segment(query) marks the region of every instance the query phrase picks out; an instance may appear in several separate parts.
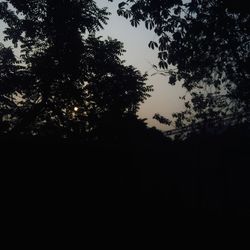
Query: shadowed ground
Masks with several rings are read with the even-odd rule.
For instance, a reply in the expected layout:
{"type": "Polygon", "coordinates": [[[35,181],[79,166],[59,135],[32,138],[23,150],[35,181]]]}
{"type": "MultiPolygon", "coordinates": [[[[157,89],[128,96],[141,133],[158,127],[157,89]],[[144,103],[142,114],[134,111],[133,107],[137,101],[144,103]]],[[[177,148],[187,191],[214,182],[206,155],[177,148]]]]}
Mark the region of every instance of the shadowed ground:
{"type": "Polygon", "coordinates": [[[240,139],[229,142],[224,138],[209,138],[183,143],[176,143],[170,142],[163,147],[158,147],[147,145],[140,147],[133,145],[101,145],[52,141],[54,143],[31,143],[32,139],[27,143],[19,141],[14,144],[6,144],[3,156],[7,158],[1,171],[4,184],[4,192],[7,199],[18,206],[26,206],[30,204],[34,206],[58,206],[83,207],[91,212],[96,211],[141,213],[145,212],[154,213],[160,213],[165,216],[172,215],[222,215],[226,216],[233,215],[249,215],[249,193],[250,189],[249,178],[249,142],[240,139]]]}

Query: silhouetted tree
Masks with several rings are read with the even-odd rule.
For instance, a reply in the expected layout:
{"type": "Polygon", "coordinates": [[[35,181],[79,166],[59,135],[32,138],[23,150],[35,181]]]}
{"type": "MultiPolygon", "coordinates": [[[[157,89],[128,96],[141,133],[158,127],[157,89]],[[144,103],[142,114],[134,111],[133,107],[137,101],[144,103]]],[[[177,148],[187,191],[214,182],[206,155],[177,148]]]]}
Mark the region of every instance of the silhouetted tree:
{"type": "Polygon", "coordinates": [[[100,10],[93,1],[75,1],[66,0],[52,1],[20,1],[8,0],[0,2],[0,18],[6,23],[7,27],[4,31],[6,40],[10,40],[16,47],[20,46],[21,58],[17,60],[11,48],[0,47],[0,53],[1,73],[0,77],[1,89],[1,133],[13,135],[37,135],[67,137],[89,136],[90,132],[94,132],[104,117],[108,117],[109,123],[115,123],[127,114],[136,115],[140,103],[144,101],[152,87],[145,84],[146,75],[143,76],[131,66],[124,66],[119,57],[124,51],[121,43],[111,39],[104,41],[95,37],[94,33],[106,23],[108,13],[105,8],[100,10]]]}
{"type": "Polygon", "coordinates": [[[191,96],[191,101],[186,101],[187,110],[181,113],[173,115],[176,119],[176,126],[182,126],[194,122],[203,121],[206,116],[206,120],[217,119],[223,119],[233,114],[237,114],[237,122],[244,121],[249,118],[250,89],[249,85],[250,67],[250,36],[249,32],[250,18],[250,12],[248,4],[244,1],[234,1],[220,0],[216,1],[204,0],[192,0],[188,1],[176,0],[163,1],[159,0],[142,1],[138,0],[120,1],[118,14],[130,19],[132,25],[136,27],[143,20],[147,29],[153,30],[159,37],[158,42],[152,41],[148,44],[151,49],[158,48],[159,52],[159,68],[169,75],[169,83],[174,85],[177,80],[183,81],[183,85],[191,96]]]}
{"type": "MultiPolygon", "coordinates": [[[[9,115],[8,120],[10,121],[9,130],[11,134],[18,134],[22,133],[35,134],[44,127],[53,127],[54,134],[58,131],[70,128],[68,121],[68,112],[81,103],[85,96],[83,91],[81,83],[84,73],[81,67],[82,53],[84,51],[83,36],[87,31],[92,32],[101,28],[107,17],[107,13],[105,9],[98,9],[96,5],[93,1],[66,1],[62,0],[54,2],[50,1],[1,1],[0,11],[1,18],[7,25],[5,32],[5,38],[12,41],[17,46],[19,41],[21,46],[21,63],[24,65],[20,73],[25,78],[20,88],[17,92],[13,83],[12,98],[14,93],[18,93],[18,99],[16,103],[16,107],[9,115]]],[[[15,82],[19,82],[18,78],[15,82]]]]}
{"type": "Polygon", "coordinates": [[[91,35],[89,38],[85,40],[84,65],[86,65],[87,69],[85,76],[85,85],[84,90],[86,95],[85,102],[86,108],[79,108],[75,114],[76,118],[79,118],[79,125],[85,119],[87,122],[86,130],[90,132],[91,135],[97,138],[105,137],[111,139],[112,136],[117,136],[127,132],[124,125],[129,118],[131,118],[131,124],[134,118],[138,119],[136,114],[139,109],[140,104],[147,98],[152,90],[152,86],[148,86],[145,82],[147,75],[142,75],[133,66],[125,66],[120,58],[124,51],[122,42],[109,38],[108,40],[102,40],[91,35]]]}

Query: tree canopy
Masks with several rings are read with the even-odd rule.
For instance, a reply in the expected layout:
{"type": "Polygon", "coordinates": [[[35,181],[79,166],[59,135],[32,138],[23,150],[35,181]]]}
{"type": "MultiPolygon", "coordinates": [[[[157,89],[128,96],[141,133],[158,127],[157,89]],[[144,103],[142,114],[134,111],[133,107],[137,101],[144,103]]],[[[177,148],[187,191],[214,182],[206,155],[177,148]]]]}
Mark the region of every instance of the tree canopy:
{"type": "Polygon", "coordinates": [[[234,1],[220,0],[216,1],[204,0],[192,0],[188,1],[176,0],[163,1],[161,0],[151,0],[147,1],[135,0],[119,1],[118,14],[130,20],[131,24],[136,27],[140,22],[144,22],[147,29],[153,30],[159,37],[158,41],[151,41],[148,46],[159,51],[159,68],[169,75],[169,83],[173,85],[178,81],[182,81],[183,85],[191,96],[191,104],[188,100],[185,104],[188,109],[184,112],[174,115],[176,119],[176,125],[182,126],[188,124],[192,121],[201,121],[205,118],[210,119],[221,117],[226,117],[233,114],[237,115],[237,121],[245,121],[249,116],[250,86],[249,88],[250,66],[250,36],[249,32],[250,20],[250,12],[248,4],[244,1],[234,1]]]}
{"type": "Polygon", "coordinates": [[[75,1],[64,0],[54,1],[20,1],[9,0],[0,2],[0,19],[6,23],[7,27],[4,31],[5,39],[11,41],[16,47],[20,47],[21,59],[16,58],[14,51],[1,45],[0,54],[1,73],[0,78],[1,98],[0,102],[1,114],[1,133],[13,135],[51,135],[66,138],[73,137],[97,137],[101,135],[93,134],[103,122],[105,117],[109,117],[116,126],[120,120],[129,115],[135,117],[140,104],[148,97],[152,87],[145,84],[146,75],[143,75],[132,66],[125,66],[123,61],[119,58],[124,51],[122,43],[116,40],[109,39],[104,41],[101,37],[95,37],[95,32],[103,27],[108,17],[108,13],[106,8],[101,9],[97,7],[95,2],[87,0],[75,1]]]}
{"type": "MultiPolygon", "coordinates": [[[[66,137],[95,133],[103,128],[111,127],[115,124],[121,128],[121,120],[130,117],[135,117],[141,103],[149,96],[152,86],[147,86],[145,82],[147,77],[131,66],[125,66],[120,57],[124,51],[122,44],[116,40],[104,40],[95,36],[95,32],[101,29],[106,23],[109,14],[106,8],[98,8],[95,1],[82,0],[78,1],[62,0],[55,2],[45,0],[41,1],[30,1],[1,0],[0,5],[0,18],[7,26],[4,31],[5,39],[11,41],[14,46],[20,50],[20,58],[16,57],[14,50],[0,45],[0,54],[1,74],[0,78],[1,98],[0,102],[1,116],[1,134],[54,134],[66,137]]],[[[173,114],[175,125],[181,127],[202,122],[215,124],[228,122],[234,124],[249,120],[250,91],[249,84],[249,8],[242,0],[240,4],[230,1],[191,0],[187,1],[177,0],[162,1],[120,0],[117,13],[130,20],[131,24],[136,27],[143,21],[147,29],[153,30],[159,37],[158,41],[149,41],[149,48],[158,49],[159,67],[155,70],[162,70],[169,78],[169,83],[175,85],[177,81],[181,81],[188,94],[182,98],[185,102],[186,109],[182,112],[173,114]]],[[[163,123],[170,124],[168,120],[157,113],[154,117],[163,123]]]]}
{"type": "MultiPolygon", "coordinates": [[[[142,74],[132,66],[128,66],[120,59],[124,51],[123,44],[116,39],[97,37],[96,32],[105,24],[108,17],[107,9],[99,9],[94,0],[0,0],[0,20],[5,22],[4,37],[12,44],[10,48],[0,43],[0,138],[2,162],[7,162],[7,166],[2,167],[4,194],[8,210],[20,217],[20,207],[29,212],[33,209],[37,215],[37,207],[54,215],[57,208],[53,205],[59,202],[59,210],[66,206],[87,210],[101,216],[116,212],[116,219],[130,211],[137,215],[143,213],[157,215],[162,212],[163,217],[177,215],[249,215],[250,195],[249,169],[246,164],[250,159],[250,128],[248,122],[248,133],[239,133],[234,128],[218,136],[195,136],[184,141],[171,141],[155,128],[147,128],[144,119],[139,119],[137,115],[140,105],[149,97],[152,87],[146,84],[147,74],[142,74]]],[[[148,46],[159,50],[159,68],[169,75],[169,83],[174,85],[180,80],[191,96],[191,101],[185,100],[186,111],[172,115],[184,135],[183,125],[216,119],[226,120],[230,116],[237,116],[236,124],[248,119],[250,93],[249,82],[249,10],[242,0],[206,0],[119,0],[118,14],[130,19],[132,25],[136,26],[142,21],[159,36],[159,41],[151,41],[148,46]]],[[[156,113],[156,119],[169,125],[169,120],[156,113]]]]}

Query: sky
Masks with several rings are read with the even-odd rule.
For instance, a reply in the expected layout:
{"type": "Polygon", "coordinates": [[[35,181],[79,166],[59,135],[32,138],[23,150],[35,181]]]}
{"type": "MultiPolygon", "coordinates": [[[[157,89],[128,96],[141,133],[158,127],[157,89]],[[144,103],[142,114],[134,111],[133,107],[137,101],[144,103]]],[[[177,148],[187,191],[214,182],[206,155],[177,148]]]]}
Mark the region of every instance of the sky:
{"type": "Polygon", "coordinates": [[[157,65],[158,63],[157,50],[153,50],[148,47],[148,43],[152,40],[158,41],[155,33],[146,29],[144,24],[142,24],[138,27],[132,27],[129,21],[124,18],[117,15],[117,1],[111,3],[106,0],[95,0],[99,7],[108,7],[109,12],[111,12],[108,23],[100,33],[104,38],[110,37],[115,38],[122,42],[123,42],[126,52],[123,57],[127,65],[132,65],[138,69],[143,73],[148,72],[148,84],[153,85],[154,91],[151,95],[151,97],[142,104],[138,114],[140,118],[147,118],[147,122],[149,126],[154,126],[162,130],[166,130],[168,128],[164,125],[162,125],[157,121],[153,119],[154,114],[158,113],[166,117],[171,118],[172,113],[180,111],[184,109],[183,102],[180,101],[179,97],[185,95],[185,91],[179,82],[175,87],[168,84],[168,76],[157,75],[151,76],[155,71],[152,66],[153,64],[157,65]]]}
{"type": "MultiPolygon", "coordinates": [[[[111,12],[108,23],[104,28],[104,30],[100,31],[98,35],[103,36],[103,38],[111,37],[117,39],[123,43],[126,51],[122,59],[126,60],[125,64],[135,66],[143,75],[146,71],[148,74],[148,84],[153,86],[154,90],[151,94],[151,97],[146,100],[142,105],[138,114],[140,118],[146,118],[147,122],[150,127],[154,126],[162,130],[166,130],[168,128],[164,125],[162,125],[157,121],[153,119],[154,114],[158,113],[170,119],[172,113],[180,111],[185,108],[179,97],[185,95],[185,90],[181,88],[181,84],[180,83],[174,86],[168,84],[168,76],[156,75],[152,76],[155,71],[152,66],[153,64],[158,65],[157,50],[153,50],[148,47],[148,43],[152,40],[157,40],[157,36],[151,31],[147,30],[143,24],[136,28],[131,26],[129,21],[122,17],[118,16],[116,12],[118,3],[116,1],[112,3],[107,0],[95,0],[99,7],[108,7],[109,12],[111,12]]],[[[2,29],[3,31],[3,23],[0,23],[0,42],[3,42],[2,29]]]]}

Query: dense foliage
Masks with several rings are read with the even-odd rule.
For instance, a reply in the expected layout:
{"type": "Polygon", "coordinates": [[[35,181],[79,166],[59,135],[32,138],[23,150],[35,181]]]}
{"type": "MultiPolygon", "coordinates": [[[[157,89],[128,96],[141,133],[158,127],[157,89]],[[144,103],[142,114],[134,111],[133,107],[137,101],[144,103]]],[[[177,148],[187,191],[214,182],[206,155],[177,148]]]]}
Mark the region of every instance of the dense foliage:
{"type": "Polygon", "coordinates": [[[136,114],[140,105],[148,96],[153,87],[145,85],[146,75],[142,76],[133,66],[125,66],[119,58],[124,51],[122,43],[111,39],[104,41],[94,35],[106,22],[108,14],[106,9],[99,9],[94,1],[83,0],[79,1],[60,0],[56,1],[19,1],[9,0],[0,2],[0,19],[4,21],[7,26],[4,32],[6,40],[10,40],[20,51],[20,59],[16,59],[15,53],[10,49],[1,45],[0,52],[1,73],[0,78],[1,98],[0,102],[1,134],[20,135],[51,135],[66,138],[72,137],[99,138],[100,134],[95,134],[101,124],[109,117],[109,122],[116,126],[124,117],[129,115],[137,119],[136,114]]]}
{"type": "MultiPolygon", "coordinates": [[[[95,36],[95,32],[105,24],[108,14],[106,9],[99,9],[93,0],[0,0],[0,18],[7,26],[4,31],[5,39],[15,44],[16,50],[0,44],[0,138],[2,163],[6,163],[1,169],[3,191],[1,197],[5,217],[15,219],[28,218],[33,210],[32,220],[38,217],[45,218],[46,210],[55,219],[70,214],[71,218],[79,211],[82,218],[83,210],[93,225],[93,218],[108,218],[115,217],[116,221],[130,213],[137,216],[145,212],[144,220],[148,215],[159,216],[160,221],[166,216],[176,219],[182,216],[199,215],[250,215],[249,153],[250,141],[244,129],[238,130],[234,128],[216,136],[195,136],[184,141],[171,141],[165,138],[159,130],[147,127],[144,120],[138,118],[136,114],[140,105],[149,95],[153,88],[145,83],[147,75],[143,75],[132,66],[126,66],[120,57],[124,51],[122,43],[111,38],[106,40],[95,36]],[[61,216],[60,211],[67,211],[61,216]]],[[[159,42],[150,42],[150,48],[159,48],[160,68],[170,75],[170,83],[175,84],[179,79],[192,96],[191,103],[186,102],[187,111],[175,115],[177,125],[181,127],[185,124],[217,117],[224,121],[228,115],[236,114],[240,122],[247,118],[249,103],[249,11],[243,1],[224,0],[191,0],[185,3],[180,0],[128,0],[119,4],[119,14],[131,19],[132,25],[137,26],[141,20],[159,35],[159,42]],[[187,116],[195,113],[194,119],[187,116]]],[[[169,124],[169,120],[157,114],[158,121],[169,124]]]]}
{"type": "Polygon", "coordinates": [[[250,71],[250,13],[249,6],[246,1],[210,0],[192,0],[188,1],[176,0],[170,0],[166,1],[158,0],[151,0],[147,1],[137,0],[129,0],[125,1],[119,1],[119,7],[118,14],[130,19],[132,25],[136,27],[141,21],[145,23],[146,28],[154,31],[159,37],[158,41],[151,41],[148,46],[153,49],[158,47],[159,53],[159,68],[169,75],[169,83],[173,85],[178,81],[182,81],[183,85],[191,96],[191,103],[187,97],[185,105],[187,109],[183,113],[174,114],[176,125],[180,127],[195,122],[213,120],[224,122],[229,117],[235,117],[229,119],[232,124],[239,121],[243,122],[249,119],[250,91],[249,83],[250,71]]]}

